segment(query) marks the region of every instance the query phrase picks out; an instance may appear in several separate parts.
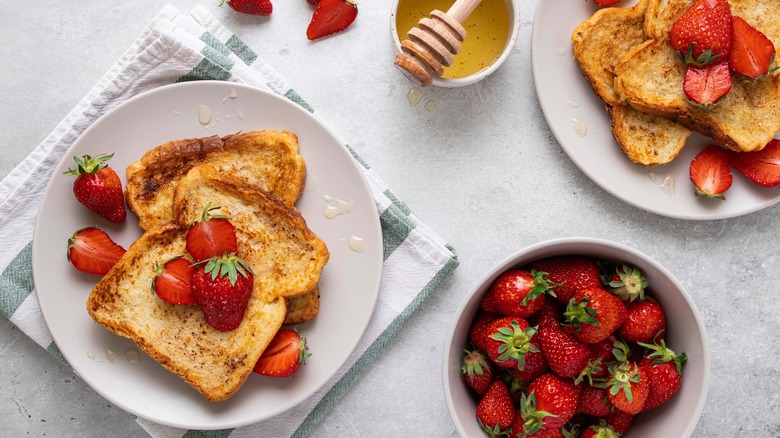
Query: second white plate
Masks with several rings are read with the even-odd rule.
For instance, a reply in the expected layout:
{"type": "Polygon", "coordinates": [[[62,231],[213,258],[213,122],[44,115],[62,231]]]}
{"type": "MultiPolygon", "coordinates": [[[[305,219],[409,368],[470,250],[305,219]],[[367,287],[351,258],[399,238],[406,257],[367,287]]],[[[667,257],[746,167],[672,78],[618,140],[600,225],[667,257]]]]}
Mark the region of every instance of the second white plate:
{"type": "MultiPolygon", "coordinates": [[[[554,135],[570,158],[591,180],[616,197],[641,209],[667,217],[695,220],[723,219],[751,213],[770,206],[780,201],[780,191],[775,188],[763,188],[749,181],[734,170],[734,183],[726,193],[726,201],[698,198],[694,194],[694,188],[689,178],[689,165],[694,156],[712,140],[694,133],[678,157],[669,164],[650,168],[629,162],[612,135],[609,118],[602,103],[595,94],[573,58],[570,37],[575,27],[599,9],[591,0],[574,2],[556,1],[538,1],[532,35],[532,66],[537,94],[545,117],[554,135]]],[[[637,1],[623,0],[622,7],[633,6],[637,1]]]]}

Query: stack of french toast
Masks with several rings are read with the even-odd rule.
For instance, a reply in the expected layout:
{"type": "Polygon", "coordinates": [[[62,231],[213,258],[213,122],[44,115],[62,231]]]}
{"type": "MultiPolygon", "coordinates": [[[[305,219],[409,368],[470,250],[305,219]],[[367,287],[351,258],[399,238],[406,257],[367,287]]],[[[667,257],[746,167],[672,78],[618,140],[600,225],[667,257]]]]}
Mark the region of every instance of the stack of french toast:
{"type": "Polygon", "coordinates": [[[283,324],[298,324],[310,321],[317,315],[319,307],[318,279],[330,255],[325,243],[310,229],[294,205],[302,192],[305,178],[305,166],[295,134],[283,131],[252,131],[226,136],[175,140],[155,147],[127,168],[126,202],[138,218],[144,233],[93,289],[88,299],[87,310],[95,321],[115,333],[133,340],[138,347],[211,401],[228,399],[243,385],[258,359],[283,324]],[[186,253],[185,236],[188,228],[209,205],[219,207],[219,213],[228,217],[235,228],[239,255],[254,272],[254,285],[244,317],[237,329],[221,332],[207,323],[198,305],[171,305],[149,291],[155,275],[154,265],[186,253]]]}
{"type": "MultiPolygon", "coordinates": [[[[612,7],[600,9],[575,29],[572,35],[574,56],[583,74],[604,104],[611,118],[612,131],[618,143],[632,162],[650,166],[668,163],[678,155],[693,131],[703,134],[727,149],[737,152],[761,151],[780,131],[780,71],[774,71],[762,78],[754,80],[734,79],[732,88],[723,99],[712,105],[697,105],[686,98],[682,85],[687,66],[669,42],[669,34],[673,24],[693,4],[695,0],[640,0],[631,8],[612,7]]],[[[733,15],[739,16],[764,34],[776,47],[780,42],[780,20],[776,19],[779,5],[776,0],[729,0],[733,15]]]]}

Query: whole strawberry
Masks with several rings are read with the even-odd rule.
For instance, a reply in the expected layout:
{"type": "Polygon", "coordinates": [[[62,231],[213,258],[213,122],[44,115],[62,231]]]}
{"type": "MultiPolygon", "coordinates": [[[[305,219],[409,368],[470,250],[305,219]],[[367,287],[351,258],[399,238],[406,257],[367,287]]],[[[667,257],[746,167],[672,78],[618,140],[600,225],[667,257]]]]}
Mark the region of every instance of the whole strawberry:
{"type": "Polygon", "coordinates": [[[682,14],[672,26],[669,36],[671,46],[680,53],[687,64],[694,64],[700,66],[706,65],[717,59],[727,57],[731,46],[731,27],[732,17],[729,3],[725,0],[696,0],[687,11],[682,14]]]}
{"type": "Polygon", "coordinates": [[[531,271],[520,269],[514,269],[501,274],[493,283],[482,299],[481,306],[483,310],[509,316],[518,316],[526,319],[536,313],[541,306],[549,289],[550,285],[544,276],[544,272],[531,271]]]}
{"type": "Polygon", "coordinates": [[[601,287],[600,269],[596,261],[590,258],[581,256],[557,256],[537,261],[532,264],[532,269],[539,272],[543,272],[550,283],[555,283],[550,289],[561,303],[567,304],[577,291],[584,288],[593,287],[601,287]]]}
{"type": "Polygon", "coordinates": [[[87,154],[82,157],[73,157],[77,165],[77,169],[70,169],[63,174],[78,176],[73,185],[73,192],[78,201],[90,210],[114,223],[119,223],[124,221],[126,217],[126,211],[124,201],[124,195],[120,179],[115,171],[105,162],[114,156],[112,154],[93,157],[87,154]]]}
{"type": "Polygon", "coordinates": [[[525,433],[531,434],[543,428],[548,429],[562,428],[573,416],[576,412],[580,394],[580,387],[574,384],[571,379],[563,378],[553,373],[547,373],[540,376],[529,385],[526,398],[521,398],[520,412],[525,422],[525,433]]]}
{"type": "Polygon", "coordinates": [[[254,15],[267,16],[272,14],[273,8],[271,0],[221,0],[220,6],[226,2],[231,8],[238,12],[246,14],[254,15]]]}
{"type": "Polygon", "coordinates": [[[641,271],[636,267],[627,265],[623,265],[615,268],[615,270],[606,282],[610,292],[618,297],[625,302],[631,302],[637,299],[643,299],[645,290],[648,286],[648,282],[641,271]]]}
{"type": "Polygon", "coordinates": [[[664,310],[660,303],[651,299],[635,301],[627,306],[627,317],[625,321],[618,331],[618,332],[623,339],[630,342],[636,342],[653,343],[657,337],[662,337],[666,329],[664,310]]]}
{"type": "Polygon", "coordinates": [[[650,391],[649,378],[646,369],[632,362],[624,362],[613,365],[610,369],[610,379],[607,381],[608,395],[609,400],[615,408],[627,413],[634,415],[642,411],[650,391]]]}
{"type": "Polygon", "coordinates": [[[358,13],[358,8],[356,3],[352,0],[320,0],[317,5],[311,21],[307,28],[306,35],[309,40],[315,40],[344,30],[354,22],[358,13]]]}
{"type": "Polygon", "coordinates": [[[485,394],[478,403],[476,411],[476,417],[481,427],[492,437],[496,437],[505,434],[512,424],[515,415],[515,411],[509,391],[503,381],[499,380],[495,380],[490,386],[485,394]]]}
{"type": "Polygon", "coordinates": [[[527,321],[518,317],[504,317],[494,321],[490,326],[488,332],[490,334],[487,341],[487,354],[494,363],[500,367],[505,368],[516,368],[522,371],[525,367],[525,355],[529,352],[538,352],[538,349],[530,342],[531,338],[536,332],[536,327],[530,327],[527,321]]]}
{"type": "Polygon", "coordinates": [[[577,292],[571,300],[564,314],[567,318],[567,323],[575,327],[574,336],[582,342],[589,344],[597,343],[606,339],[620,327],[626,319],[627,314],[625,305],[619,298],[600,288],[587,288],[577,292]]]}
{"type": "Polygon", "coordinates": [[[641,346],[648,348],[651,353],[639,362],[639,366],[644,368],[648,373],[650,391],[642,411],[646,411],[658,407],[667,401],[680,390],[682,382],[682,362],[688,359],[684,352],[678,355],[670,349],[668,349],[662,340],[659,344],[649,345],[651,344],[640,343],[641,346]]]}
{"type": "Polygon", "coordinates": [[[234,254],[224,254],[223,256],[211,258],[193,274],[191,282],[192,290],[196,300],[203,312],[206,322],[215,329],[222,331],[229,331],[238,327],[243,319],[245,311],[252,293],[254,280],[253,273],[248,264],[234,254]]]}
{"type": "Polygon", "coordinates": [[[549,324],[539,325],[538,334],[543,353],[551,370],[560,376],[570,378],[577,376],[586,368],[591,357],[591,352],[587,344],[581,342],[571,334],[567,332],[556,324],[549,324]]]}
{"type": "Polygon", "coordinates": [[[490,385],[495,378],[495,372],[491,363],[485,355],[485,354],[478,350],[465,350],[466,354],[461,364],[461,374],[469,387],[473,389],[478,395],[484,395],[487,391],[490,385]]]}

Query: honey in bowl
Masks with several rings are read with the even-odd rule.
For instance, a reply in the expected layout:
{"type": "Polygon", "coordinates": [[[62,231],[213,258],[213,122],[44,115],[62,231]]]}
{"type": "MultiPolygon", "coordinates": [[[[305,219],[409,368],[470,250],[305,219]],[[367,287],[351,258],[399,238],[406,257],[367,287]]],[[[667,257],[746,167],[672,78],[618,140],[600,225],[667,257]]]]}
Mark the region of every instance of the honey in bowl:
{"type": "MultiPolygon", "coordinates": [[[[459,54],[455,55],[455,62],[450,66],[445,68],[442,78],[458,79],[466,77],[485,69],[498,59],[503,51],[510,36],[510,21],[507,6],[505,0],[481,0],[480,4],[476,7],[463,24],[467,34],[459,54]]],[[[454,0],[399,0],[396,15],[396,30],[399,40],[407,39],[407,32],[418,25],[420,19],[428,16],[435,9],[445,12],[453,5],[454,0]]]]}

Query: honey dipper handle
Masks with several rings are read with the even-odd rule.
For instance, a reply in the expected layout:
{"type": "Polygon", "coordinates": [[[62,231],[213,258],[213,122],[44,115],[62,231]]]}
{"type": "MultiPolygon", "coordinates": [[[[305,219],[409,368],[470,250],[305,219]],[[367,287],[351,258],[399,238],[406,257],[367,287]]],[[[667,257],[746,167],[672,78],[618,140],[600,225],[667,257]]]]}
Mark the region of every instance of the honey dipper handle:
{"type": "Polygon", "coordinates": [[[456,20],[460,23],[463,24],[468,17],[479,4],[481,0],[457,0],[450,8],[447,12],[447,15],[456,20]]]}

